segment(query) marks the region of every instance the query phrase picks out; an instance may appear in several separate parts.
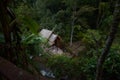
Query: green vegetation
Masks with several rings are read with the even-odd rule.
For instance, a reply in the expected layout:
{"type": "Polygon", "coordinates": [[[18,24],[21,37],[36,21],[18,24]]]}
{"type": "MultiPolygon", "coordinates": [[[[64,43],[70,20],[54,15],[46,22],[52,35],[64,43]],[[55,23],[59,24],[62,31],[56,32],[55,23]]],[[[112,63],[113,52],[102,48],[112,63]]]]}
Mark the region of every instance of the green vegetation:
{"type": "MultiPolygon", "coordinates": [[[[16,0],[10,1],[5,0],[6,2],[0,0],[0,56],[10,61],[19,67],[23,68],[33,74],[36,75],[36,74],[41,75],[40,70],[41,72],[40,63],[51,70],[55,76],[55,80],[60,80],[63,78],[67,78],[64,80],[120,80],[120,44],[119,46],[120,40],[120,32],[118,32],[120,29],[120,0],[112,0],[106,1],[108,0],[56,0],[16,0]],[[48,40],[39,35],[39,32],[43,29],[47,29],[52,31],[56,34],[59,35],[62,40],[61,47],[64,53],[60,55],[56,54],[55,55],[48,51],[47,50],[49,49],[48,40]]],[[[0,74],[0,79],[2,79],[1,76],[0,74]]]]}
{"type": "MultiPolygon", "coordinates": [[[[95,52],[91,50],[91,53],[86,53],[86,55],[81,57],[73,58],[68,57],[63,55],[57,55],[49,57],[48,62],[47,60],[47,65],[51,68],[58,79],[62,77],[63,77],[67,76],[69,79],[70,80],[75,80],[73,79],[77,80],[81,79],[88,80],[93,80],[96,73],[95,74],[96,69],[97,59],[97,54],[99,53],[95,53],[95,52]],[[92,54],[94,54],[93,56],[89,56],[92,54]]],[[[120,59],[120,50],[117,46],[112,48],[111,47],[110,55],[108,56],[104,66],[104,70],[103,71],[104,75],[103,76],[105,77],[101,80],[110,80],[114,79],[118,80],[120,79],[119,75],[120,73],[119,69],[120,59]]]]}

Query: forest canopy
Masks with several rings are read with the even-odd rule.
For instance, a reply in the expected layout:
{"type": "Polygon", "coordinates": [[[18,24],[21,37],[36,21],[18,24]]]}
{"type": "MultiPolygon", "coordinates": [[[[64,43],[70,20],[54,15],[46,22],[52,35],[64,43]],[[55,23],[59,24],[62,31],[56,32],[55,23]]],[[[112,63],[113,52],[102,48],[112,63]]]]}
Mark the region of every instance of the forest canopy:
{"type": "MultiPolygon", "coordinates": [[[[56,0],[2,0],[0,3],[0,56],[6,59],[17,66],[17,67],[21,68],[25,70],[33,75],[37,75],[41,80],[45,77],[45,80],[114,80],[120,80],[120,64],[120,31],[119,33],[120,27],[120,0],[56,0]],[[46,31],[47,38],[40,34],[43,29],[52,33],[49,35],[46,31]],[[55,36],[52,45],[48,44],[53,36],[55,36]],[[46,73],[43,75],[43,71],[46,73]]],[[[4,80],[4,78],[0,75],[0,79],[4,80]]],[[[0,72],[1,73],[2,68],[1,67],[0,72]]]]}

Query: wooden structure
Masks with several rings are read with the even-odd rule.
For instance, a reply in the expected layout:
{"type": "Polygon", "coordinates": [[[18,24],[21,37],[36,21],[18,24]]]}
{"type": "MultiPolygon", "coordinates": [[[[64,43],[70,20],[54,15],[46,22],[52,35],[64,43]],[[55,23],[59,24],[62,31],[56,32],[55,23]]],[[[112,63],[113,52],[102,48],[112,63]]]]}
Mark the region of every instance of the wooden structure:
{"type": "Polygon", "coordinates": [[[20,68],[19,68],[10,62],[6,60],[1,57],[0,58],[0,74],[1,74],[8,80],[39,80],[37,79],[36,78],[36,77],[25,71],[20,68]]]}
{"type": "Polygon", "coordinates": [[[45,48],[45,51],[48,51],[54,54],[63,54],[63,52],[62,48],[63,50],[62,39],[60,38],[61,37],[53,33],[54,32],[46,29],[42,29],[39,34],[40,36],[46,39],[47,39],[47,44],[48,42],[49,46],[46,50],[45,48]]]}
{"type": "Polygon", "coordinates": [[[62,48],[62,39],[60,38],[61,37],[53,33],[54,32],[46,29],[42,29],[39,34],[41,36],[44,38],[46,38],[48,40],[48,44],[51,46],[55,46],[59,48],[62,48]]]}

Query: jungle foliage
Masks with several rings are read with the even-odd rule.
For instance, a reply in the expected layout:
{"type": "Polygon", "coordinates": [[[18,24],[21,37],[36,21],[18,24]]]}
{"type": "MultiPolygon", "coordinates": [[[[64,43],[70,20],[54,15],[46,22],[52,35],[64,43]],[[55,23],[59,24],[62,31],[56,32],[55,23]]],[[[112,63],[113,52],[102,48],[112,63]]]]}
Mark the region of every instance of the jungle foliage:
{"type": "MultiPolygon", "coordinates": [[[[44,64],[51,69],[54,74],[58,80],[62,78],[66,78],[68,80],[94,80],[96,75],[97,62],[106,45],[105,43],[108,38],[108,36],[110,33],[111,25],[113,25],[115,5],[116,4],[114,0],[108,0],[110,1],[104,0],[56,0],[12,0],[14,1],[8,4],[10,5],[7,4],[12,10],[16,16],[15,21],[16,22],[14,26],[17,26],[17,30],[16,28],[10,28],[9,23],[12,21],[10,16],[6,13],[6,14],[2,13],[2,6],[0,6],[1,11],[0,15],[5,15],[0,17],[0,52],[1,50],[0,56],[2,56],[6,58],[13,58],[12,62],[21,67],[23,67],[29,71],[33,73],[28,67],[29,64],[32,64],[38,72],[39,74],[38,64],[33,60],[36,56],[41,56],[40,58],[42,59],[44,64]],[[41,29],[45,28],[44,29],[54,30],[54,33],[60,35],[63,41],[65,52],[67,55],[67,51],[70,54],[72,49],[68,49],[68,47],[72,47],[73,44],[74,46],[74,42],[80,42],[85,46],[85,50],[82,51],[75,54],[79,54],[77,56],[55,55],[51,55],[45,51],[43,45],[46,44],[47,40],[38,35],[41,29]],[[8,44],[12,47],[7,49],[4,45],[8,44]],[[8,51],[5,50],[11,50],[12,55],[7,55],[8,51]],[[2,22],[2,18],[5,18],[6,23],[2,22]],[[12,30],[10,33],[9,29],[12,30]],[[32,60],[31,57],[32,56],[33,59],[32,60]],[[5,27],[2,26],[7,26],[5,27]]],[[[102,80],[120,80],[120,44],[119,46],[120,40],[120,32],[118,32],[108,55],[103,66],[103,71],[102,80]]],[[[119,23],[117,30],[119,31],[120,29],[120,25],[119,23]]],[[[120,18],[120,15],[118,15],[118,18],[120,18]]],[[[3,8],[3,12],[5,12],[4,10],[3,8]]],[[[117,9],[120,10],[120,8],[117,9]]]]}

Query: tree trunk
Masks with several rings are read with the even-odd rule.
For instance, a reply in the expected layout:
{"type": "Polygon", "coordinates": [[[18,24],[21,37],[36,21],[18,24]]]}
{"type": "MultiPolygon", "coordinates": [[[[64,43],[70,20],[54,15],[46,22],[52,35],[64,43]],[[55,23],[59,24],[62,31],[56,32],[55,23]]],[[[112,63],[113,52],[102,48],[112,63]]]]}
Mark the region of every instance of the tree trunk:
{"type": "Polygon", "coordinates": [[[98,0],[97,7],[98,5],[98,11],[97,15],[96,28],[99,28],[100,21],[101,17],[101,13],[100,6],[101,0],[98,0]]]}
{"type": "Polygon", "coordinates": [[[71,31],[70,42],[70,46],[72,46],[73,40],[74,27],[76,18],[75,16],[76,14],[76,1],[75,4],[73,8],[73,13],[72,20],[71,29],[72,27],[71,31]]]}
{"type": "MultiPolygon", "coordinates": [[[[75,20],[73,19],[72,24],[71,28],[72,26],[71,33],[70,41],[70,45],[71,47],[73,42],[73,38],[74,28],[74,22],[75,20]]],[[[74,15],[73,14],[73,16],[74,16],[74,15]]]]}
{"type": "Polygon", "coordinates": [[[6,55],[8,58],[9,59],[10,58],[11,48],[10,50],[11,46],[11,36],[9,28],[9,18],[7,13],[7,9],[6,4],[8,3],[6,3],[2,0],[0,2],[0,13],[1,17],[0,15],[0,21],[2,25],[3,34],[4,34],[5,43],[6,43],[5,47],[6,51],[5,49],[6,53],[6,55]]]}
{"type": "Polygon", "coordinates": [[[113,23],[112,24],[110,33],[106,42],[106,45],[101,55],[100,56],[99,60],[98,61],[96,73],[96,79],[94,80],[102,80],[102,77],[103,65],[105,61],[106,57],[109,53],[110,49],[114,39],[115,39],[115,35],[116,35],[120,20],[120,0],[117,0],[116,3],[114,12],[113,17],[113,23]]]}

